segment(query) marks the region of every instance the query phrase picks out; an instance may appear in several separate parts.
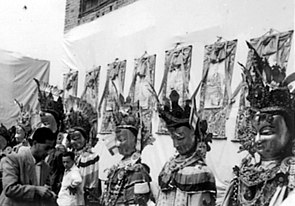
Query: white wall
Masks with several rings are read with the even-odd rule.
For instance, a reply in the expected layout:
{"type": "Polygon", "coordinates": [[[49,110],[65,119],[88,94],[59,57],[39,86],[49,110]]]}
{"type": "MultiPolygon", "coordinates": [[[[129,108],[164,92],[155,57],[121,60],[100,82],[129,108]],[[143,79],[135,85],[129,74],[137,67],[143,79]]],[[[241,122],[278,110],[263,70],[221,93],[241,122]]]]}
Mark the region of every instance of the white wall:
{"type": "MultiPolygon", "coordinates": [[[[245,63],[248,50],[245,41],[262,35],[272,28],[281,32],[294,29],[294,5],[293,0],[221,0],[187,0],[183,1],[173,0],[140,0],[135,3],[110,13],[92,22],[73,29],[65,35],[65,52],[63,58],[65,72],[69,66],[80,71],[78,94],[81,94],[84,83],[85,71],[90,70],[94,66],[102,65],[99,95],[100,97],[105,84],[107,64],[113,62],[117,57],[121,60],[127,59],[127,67],[125,85],[125,96],[128,92],[134,66],[134,58],[139,58],[146,51],[150,54],[157,54],[156,61],[156,78],[155,89],[159,89],[163,75],[165,51],[174,48],[177,41],[185,45],[193,45],[190,91],[194,90],[201,79],[204,51],[204,46],[215,42],[218,35],[227,40],[238,39],[238,46],[236,56],[232,86],[233,91],[241,80],[240,70],[237,61],[245,63]]],[[[215,140],[212,146],[212,150],[208,155],[208,163],[216,175],[220,186],[224,186],[225,181],[231,178],[232,167],[240,161],[242,154],[236,155],[239,145],[230,141],[233,137],[238,106],[238,99],[234,105],[228,121],[226,130],[227,140],[215,140]]],[[[163,163],[173,154],[172,142],[168,136],[156,136],[157,140],[154,146],[149,146],[144,152],[144,161],[151,165],[152,175],[155,181],[163,163]]],[[[294,45],[291,51],[287,73],[294,71],[294,45]]],[[[153,124],[156,129],[158,119],[155,114],[153,124]]]]}
{"type": "Polygon", "coordinates": [[[11,1],[4,0],[0,0],[0,48],[5,50],[17,52],[29,57],[34,58],[47,60],[51,62],[50,82],[53,84],[59,84],[62,80],[62,75],[60,75],[62,67],[61,64],[61,60],[63,32],[65,13],[65,6],[66,0],[9,0],[11,1]],[[27,9],[23,9],[26,4],[27,9]]]}

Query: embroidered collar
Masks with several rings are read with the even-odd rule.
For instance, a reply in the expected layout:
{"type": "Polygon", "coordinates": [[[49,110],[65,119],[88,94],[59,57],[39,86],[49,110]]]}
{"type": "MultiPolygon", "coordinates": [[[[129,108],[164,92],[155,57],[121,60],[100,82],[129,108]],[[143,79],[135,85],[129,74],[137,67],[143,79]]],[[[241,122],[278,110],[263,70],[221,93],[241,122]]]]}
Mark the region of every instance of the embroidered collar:
{"type": "Polygon", "coordinates": [[[281,161],[275,161],[263,162],[263,164],[252,164],[250,159],[249,161],[245,161],[239,171],[239,179],[247,186],[253,186],[269,180],[274,178],[280,170],[281,161]]]}
{"type": "Polygon", "coordinates": [[[196,162],[200,162],[200,164],[202,164],[206,165],[203,160],[199,155],[197,152],[196,152],[191,155],[192,156],[186,157],[186,158],[177,154],[172,158],[170,159],[169,164],[169,168],[172,172],[177,171],[196,162]]]}

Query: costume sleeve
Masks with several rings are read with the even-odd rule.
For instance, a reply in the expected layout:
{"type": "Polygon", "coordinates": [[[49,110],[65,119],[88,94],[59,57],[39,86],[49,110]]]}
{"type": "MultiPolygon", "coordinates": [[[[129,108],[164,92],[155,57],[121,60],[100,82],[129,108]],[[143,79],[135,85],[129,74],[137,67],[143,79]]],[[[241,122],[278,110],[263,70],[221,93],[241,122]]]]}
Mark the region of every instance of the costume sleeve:
{"type": "Polygon", "coordinates": [[[73,171],[72,176],[72,178],[71,187],[75,188],[76,187],[82,183],[82,178],[79,172],[80,171],[73,171]]]}
{"type": "Polygon", "coordinates": [[[77,165],[80,171],[82,178],[83,178],[82,185],[83,188],[95,188],[99,187],[99,176],[98,178],[99,172],[99,162],[100,156],[99,156],[95,154],[90,154],[86,156],[81,155],[77,165]]]}
{"type": "Polygon", "coordinates": [[[35,195],[36,187],[37,186],[31,185],[23,185],[19,182],[20,176],[20,166],[17,162],[15,156],[9,156],[4,159],[3,166],[3,186],[5,195],[10,198],[18,199],[31,200],[33,201],[35,195]]]}
{"type": "Polygon", "coordinates": [[[137,184],[147,183],[151,182],[151,178],[149,174],[149,167],[147,165],[143,164],[138,164],[135,166],[135,170],[133,174],[130,178],[130,183],[133,184],[134,182],[135,186],[137,184]]]}
{"type": "Polygon", "coordinates": [[[149,175],[149,169],[147,165],[143,164],[142,165],[138,165],[138,167],[135,172],[132,178],[133,181],[135,182],[134,185],[135,202],[139,205],[146,205],[150,198],[151,188],[150,190],[150,185],[151,179],[149,175]]]}

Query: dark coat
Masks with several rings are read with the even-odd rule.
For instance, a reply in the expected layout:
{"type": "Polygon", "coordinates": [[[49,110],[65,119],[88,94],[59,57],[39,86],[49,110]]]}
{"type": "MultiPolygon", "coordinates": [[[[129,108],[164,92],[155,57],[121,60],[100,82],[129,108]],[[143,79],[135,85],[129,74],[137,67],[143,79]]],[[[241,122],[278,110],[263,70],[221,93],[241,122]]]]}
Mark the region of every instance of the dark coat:
{"type": "Polygon", "coordinates": [[[46,200],[36,199],[35,190],[36,192],[36,186],[41,185],[43,186],[48,178],[50,169],[48,164],[43,161],[38,163],[40,166],[40,178],[38,182],[36,172],[36,168],[35,161],[32,155],[29,147],[25,147],[17,153],[13,153],[7,156],[3,161],[3,190],[0,197],[0,206],[34,206],[53,205],[53,203],[46,200]]]}

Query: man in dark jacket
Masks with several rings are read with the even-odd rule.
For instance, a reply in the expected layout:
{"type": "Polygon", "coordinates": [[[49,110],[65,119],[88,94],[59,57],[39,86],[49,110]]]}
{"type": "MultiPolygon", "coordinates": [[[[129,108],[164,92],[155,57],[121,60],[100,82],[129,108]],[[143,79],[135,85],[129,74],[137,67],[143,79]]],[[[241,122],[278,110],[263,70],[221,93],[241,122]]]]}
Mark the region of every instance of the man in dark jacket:
{"type": "Polygon", "coordinates": [[[27,147],[22,147],[17,154],[13,153],[5,158],[3,164],[3,190],[0,197],[0,206],[23,206],[30,205],[28,206],[50,205],[55,203],[56,195],[45,184],[46,180],[48,177],[49,166],[42,161],[47,154],[54,146],[55,142],[55,137],[51,130],[47,128],[39,128],[34,132],[32,139],[33,142],[31,148],[27,147]],[[40,170],[36,170],[37,165],[39,162],[43,162],[40,170]],[[36,174],[36,171],[40,171],[40,174],[36,174]]]}

